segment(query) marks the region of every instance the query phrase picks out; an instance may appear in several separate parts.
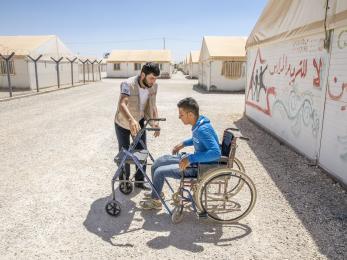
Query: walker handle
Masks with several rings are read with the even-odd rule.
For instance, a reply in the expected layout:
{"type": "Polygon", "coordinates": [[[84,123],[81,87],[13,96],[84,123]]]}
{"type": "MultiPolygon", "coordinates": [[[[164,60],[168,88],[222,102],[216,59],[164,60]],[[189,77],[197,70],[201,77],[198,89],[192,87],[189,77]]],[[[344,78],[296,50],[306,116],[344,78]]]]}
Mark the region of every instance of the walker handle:
{"type": "Polygon", "coordinates": [[[152,121],[166,121],[166,118],[150,118],[152,119],[148,119],[147,122],[152,121]]]}

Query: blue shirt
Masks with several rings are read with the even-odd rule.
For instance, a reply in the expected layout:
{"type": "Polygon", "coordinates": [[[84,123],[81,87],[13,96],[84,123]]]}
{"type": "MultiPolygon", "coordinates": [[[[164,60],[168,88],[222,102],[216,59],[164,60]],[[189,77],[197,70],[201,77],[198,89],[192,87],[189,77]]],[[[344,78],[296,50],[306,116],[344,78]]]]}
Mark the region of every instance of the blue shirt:
{"type": "Polygon", "coordinates": [[[208,118],[204,116],[200,116],[195,124],[192,129],[192,138],[185,140],[183,143],[184,146],[194,146],[195,152],[187,157],[190,163],[190,164],[199,163],[207,163],[217,161],[221,158],[221,152],[218,140],[218,137],[210,122],[208,118]]]}

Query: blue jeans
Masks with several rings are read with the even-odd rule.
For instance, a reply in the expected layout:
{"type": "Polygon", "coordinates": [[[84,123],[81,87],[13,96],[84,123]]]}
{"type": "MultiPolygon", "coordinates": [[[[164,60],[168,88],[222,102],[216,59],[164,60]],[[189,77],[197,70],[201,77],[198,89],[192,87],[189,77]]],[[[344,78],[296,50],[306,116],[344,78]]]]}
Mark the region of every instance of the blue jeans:
{"type": "MultiPolygon", "coordinates": [[[[162,191],[165,179],[166,177],[177,179],[181,179],[181,172],[179,168],[179,163],[181,159],[181,155],[165,155],[159,158],[152,164],[151,172],[153,184],[155,188],[159,195],[162,191]]],[[[197,177],[198,170],[195,168],[189,168],[184,171],[184,177],[197,177]]],[[[159,199],[158,195],[157,195],[153,189],[152,194],[152,198],[159,199]]]]}

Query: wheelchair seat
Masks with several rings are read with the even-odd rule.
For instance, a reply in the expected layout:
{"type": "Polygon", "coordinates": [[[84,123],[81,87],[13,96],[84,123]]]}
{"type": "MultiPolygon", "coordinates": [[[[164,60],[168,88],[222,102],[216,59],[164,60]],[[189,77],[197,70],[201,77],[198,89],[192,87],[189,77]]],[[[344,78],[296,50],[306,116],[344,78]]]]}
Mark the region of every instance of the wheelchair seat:
{"type": "MultiPolygon", "coordinates": [[[[137,158],[141,164],[147,163],[146,162],[149,155],[149,151],[147,150],[136,150],[132,153],[133,155],[133,156],[137,158]]],[[[124,156],[125,156],[125,153],[121,151],[115,156],[114,161],[115,163],[119,164],[124,156]]],[[[126,160],[125,161],[126,164],[135,164],[133,159],[132,158],[128,156],[126,160]]]]}

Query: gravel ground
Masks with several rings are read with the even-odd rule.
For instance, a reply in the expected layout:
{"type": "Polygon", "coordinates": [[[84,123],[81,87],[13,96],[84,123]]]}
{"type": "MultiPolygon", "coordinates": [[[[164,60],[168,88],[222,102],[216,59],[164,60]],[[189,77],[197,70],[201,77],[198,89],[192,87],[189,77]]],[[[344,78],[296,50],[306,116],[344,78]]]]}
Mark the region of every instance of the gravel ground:
{"type": "Polygon", "coordinates": [[[173,145],[190,135],[190,127],[184,127],[178,118],[176,106],[177,101],[187,96],[196,97],[201,107],[201,112],[209,117],[220,135],[225,127],[238,126],[251,141],[239,143],[237,156],[243,161],[248,174],[254,181],[257,188],[258,199],[253,211],[237,225],[222,225],[196,219],[193,213],[187,212],[182,223],[177,225],[172,224],[165,210],[158,212],[142,212],[138,204],[143,195],[136,190],[128,197],[117,192],[118,199],[122,204],[122,214],[117,218],[108,217],[103,208],[111,193],[110,182],[116,168],[113,159],[117,149],[113,122],[113,118],[118,97],[120,80],[106,79],[98,83],[0,103],[0,249],[1,259],[113,259],[120,258],[184,259],[189,258],[212,259],[347,259],[347,192],[317,168],[310,166],[310,162],[281,143],[243,117],[244,94],[206,94],[192,88],[196,81],[186,79],[179,74],[170,80],[159,80],[158,108],[161,116],[168,119],[161,124],[162,130],[160,138],[149,137],[148,143],[154,157],[170,152],[173,145]]]}

